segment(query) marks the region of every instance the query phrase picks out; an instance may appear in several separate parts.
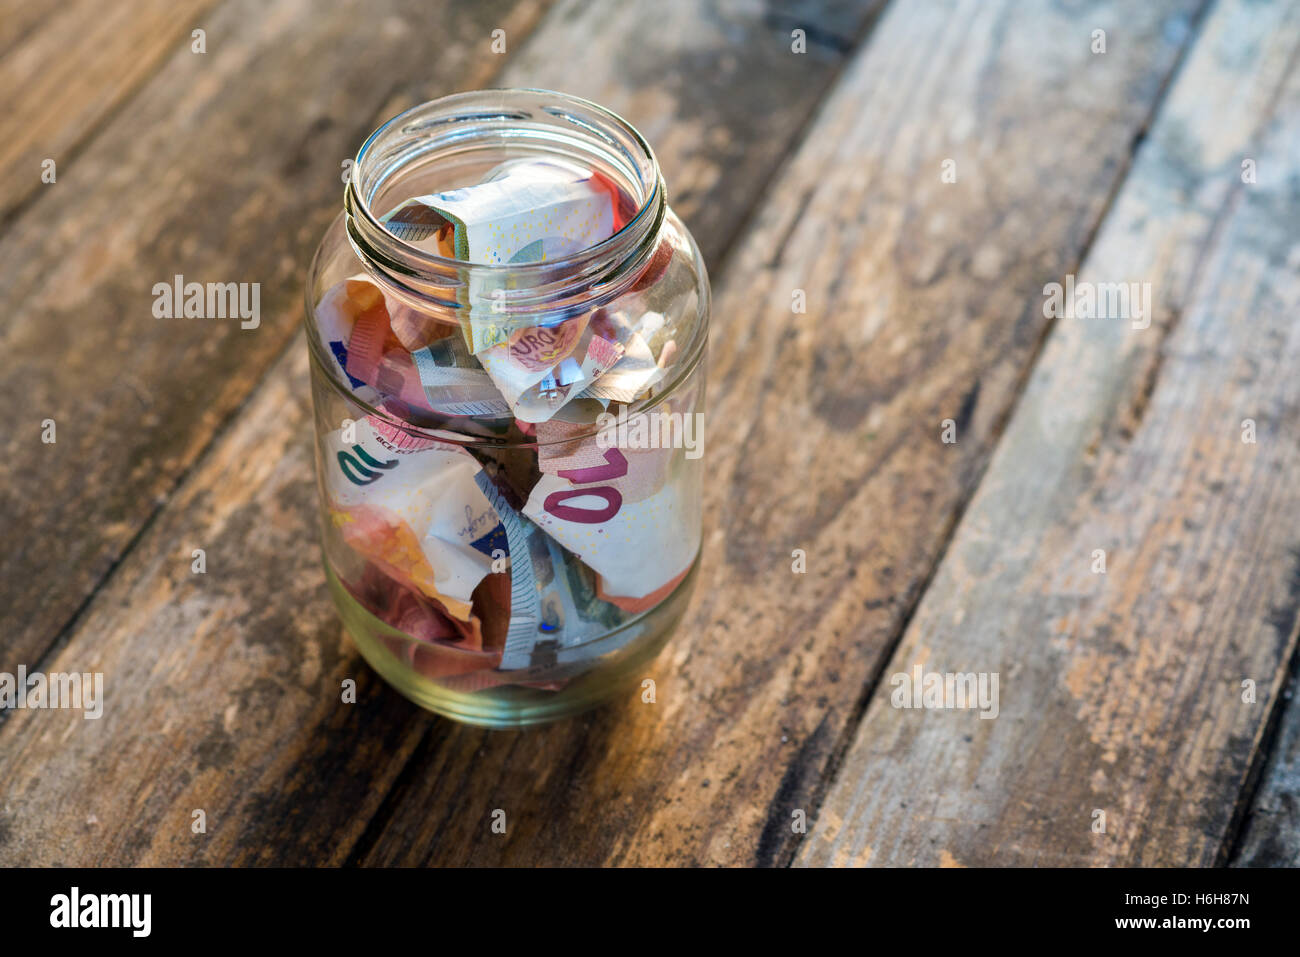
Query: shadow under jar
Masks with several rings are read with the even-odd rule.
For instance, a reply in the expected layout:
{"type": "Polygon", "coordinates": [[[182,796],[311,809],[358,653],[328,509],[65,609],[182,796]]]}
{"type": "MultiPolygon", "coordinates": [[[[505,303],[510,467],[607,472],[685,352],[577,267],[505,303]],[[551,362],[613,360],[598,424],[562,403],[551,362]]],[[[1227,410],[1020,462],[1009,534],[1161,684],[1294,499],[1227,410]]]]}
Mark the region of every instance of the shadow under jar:
{"type": "Polygon", "coordinates": [[[707,275],[695,241],[666,204],[664,184],[651,148],[627,122],[590,102],[547,91],[497,90],[456,95],[419,106],[391,120],[368,138],[351,167],[343,211],[326,232],[308,276],[306,322],[310,352],[324,558],[329,588],[346,628],[369,663],[402,694],[434,712],[480,726],[518,727],[568,716],[635,689],[683,613],[693,588],[701,536],[702,425],[709,298],[707,275]]]}

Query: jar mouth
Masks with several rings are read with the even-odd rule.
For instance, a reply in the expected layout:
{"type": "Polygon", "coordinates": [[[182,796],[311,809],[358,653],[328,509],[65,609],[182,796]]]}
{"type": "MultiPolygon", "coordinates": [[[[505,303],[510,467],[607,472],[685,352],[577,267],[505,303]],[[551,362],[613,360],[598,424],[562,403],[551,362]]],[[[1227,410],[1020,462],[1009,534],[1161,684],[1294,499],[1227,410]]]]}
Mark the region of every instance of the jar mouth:
{"type": "Polygon", "coordinates": [[[648,264],[666,209],[665,190],[654,151],[633,126],[613,112],[581,98],[546,90],[502,89],[455,94],[417,106],[387,121],[368,137],[355,157],[344,200],[347,237],[364,268],[386,292],[412,308],[451,322],[468,323],[470,313],[491,312],[494,324],[522,326],[560,321],[614,300],[635,282],[648,264]],[[387,229],[380,218],[400,202],[420,194],[467,185],[464,179],[510,158],[560,158],[586,166],[610,179],[636,205],[621,228],[599,243],[547,261],[515,264],[480,264],[441,256],[401,239],[387,229]]]}
{"type": "Polygon", "coordinates": [[[390,118],[367,137],[354,158],[345,198],[346,211],[365,225],[365,238],[381,246],[393,244],[411,261],[422,261],[432,268],[469,266],[477,271],[524,276],[579,268],[585,261],[617,250],[632,236],[645,231],[649,219],[666,204],[658,163],[650,145],[626,119],[596,103],[567,94],[535,88],[500,88],[453,94],[422,104],[390,118]],[[534,147],[566,145],[589,161],[597,158],[614,167],[601,172],[613,172],[638,202],[636,212],[618,231],[595,245],[546,262],[509,265],[476,264],[437,255],[394,236],[383,226],[372,205],[384,184],[406,164],[451,146],[464,150],[468,139],[505,135],[519,142],[521,135],[532,137],[534,147]],[[568,130],[554,121],[568,122],[568,130]],[[471,132],[463,124],[474,124],[471,132]]]}

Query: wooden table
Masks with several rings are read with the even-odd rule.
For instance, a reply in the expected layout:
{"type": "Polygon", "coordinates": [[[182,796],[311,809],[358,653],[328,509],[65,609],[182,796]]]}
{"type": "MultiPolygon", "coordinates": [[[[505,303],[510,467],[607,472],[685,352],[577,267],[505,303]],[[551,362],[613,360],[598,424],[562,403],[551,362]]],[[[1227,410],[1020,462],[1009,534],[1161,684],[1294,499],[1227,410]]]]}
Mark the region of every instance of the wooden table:
{"type": "Polygon", "coordinates": [[[1300,861],[1300,711],[1287,692],[1300,614],[1300,374],[1300,0],[803,2],[791,11],[689,0],[660,3],[184,0],[7,2],[0,16],[0,301],[4,301],[0,670],[103,672],[103,719],[65,710],[10,710],[0,720],[0,862],[18,864],[566,864],[899,865],[1294,864],[1300,861]],[[563,88],[621,111],[656,145],[675,206],[701,242],[714,281],[704,550],[699,588],[686,622],[649,672],[658,689],[541,731],[488,733],[434,718],[393,693],[358,659],[326,596],[317,538],[301,284],[311,252],[341,202],[341,169],[368,131],[399,110],[453,90],[503,85],[563,88]],[[261,283],[262,324],[154,318],[152,286],[175,277],[261,283]],[[999,713],[893,707],[894,694],[914,670],[999,675],[999,713]],[[1069,277],[1075,291],[1136,282],[1134,299],[1098,318],[1053,314],[1045,288],[1069,277]],[[356,704],[340,701],[345,679],[358,682],[356,704]]]}

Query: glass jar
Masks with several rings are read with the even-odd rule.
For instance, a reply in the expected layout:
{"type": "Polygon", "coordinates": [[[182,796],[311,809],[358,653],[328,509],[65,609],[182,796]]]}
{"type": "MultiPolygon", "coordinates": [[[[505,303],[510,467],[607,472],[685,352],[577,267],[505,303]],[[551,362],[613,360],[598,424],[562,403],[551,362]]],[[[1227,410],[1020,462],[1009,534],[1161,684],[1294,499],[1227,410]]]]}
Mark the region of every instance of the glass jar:
{"type": "Polygon", "coordinates": [[[690,600],[700,546],[705,359],[710,292],[696,242],[666,204],[664,183],[651,148],[627,122],[590,102],[543,90],[495,90],[449,96],[402,113],[369,136],[352,163],[342,211],[326,232],[307,277],[306,327],[311,363],[324,559],[330,591],[346,628],[371,666],[404,695],[434,712],[484,727],[517,727],[571,715],[639,684],[690,600]]]}

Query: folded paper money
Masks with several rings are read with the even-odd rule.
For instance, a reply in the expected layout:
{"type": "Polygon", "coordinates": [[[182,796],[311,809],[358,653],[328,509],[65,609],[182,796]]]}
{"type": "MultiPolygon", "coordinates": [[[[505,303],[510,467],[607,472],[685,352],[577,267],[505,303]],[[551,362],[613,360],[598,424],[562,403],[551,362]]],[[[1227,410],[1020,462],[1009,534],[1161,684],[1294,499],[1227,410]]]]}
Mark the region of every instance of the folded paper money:
{"type": "Polygon", "coordinates": [[[622,344],[596,334],[587,327],[588,317],[582,315],[556,327],[537,327],[518,331],[508,340],[486,350],[478,355],[483,366],[510,405],[515,416],[522,421],[533,423],[546,422],[570,401],[591,388],[622,359],[625,350],[622,344]],[[558,342],[554,347],[536,344],[558,342]]]}
{"type": "Polygon", "coordinates": [[[349,384],[359,399],[371,404],[378,401],[379,393],[365,381],[348,373],[348,347],[353,335],[357,319],[364,310],[364,303],[371,301],[366,286],[378,293],[378,289],[369,283],[360,283],[349,280],[338,284],[327,291],[318,304],[316,310],[317,325],[324,345],[333,362],[335,373],[349,384]]]}
{"type": "MultiPolygon", "coordinates": [[[[408,199],[380,218],[388,232],[427,251],[477,265],[519,265],[554,260],[593,246],[615,234],[618,194],[606,178],[558,160],[518,159],[497,166],[480,184],[408,199]]],[[[465,330],[470,351],[477,354],[507,339],[513,330],[501,317],[498,297],[508,277],[497,278],[478,272],[471,276],[468,300],[470,321],[465,330]]]]}
{"type": "MultiPolygon", "coordinates": [[[[422,312],[396,296],[380,276],[352,275],[326,291],[316,306],[317,325],[335,374],[364,405],[379,411],[342,424],[323,439],[323,482],[337,535],[362,560],[360,572],[344,582],[354,599],[388,628],[377,637],[412,670],[453,690],[474,691],[509,684],[553,690],[638,635],[638,615],[667,598],[686,576],[699,550],[699,482],[679,471],[700,466],[672,449],[605,448],[594,435],[599,416],[652,398],[677,350],[664,316],[654,310],[654,285],[666,270],[674,248],[666,240],[657,247],[630,293],[615,304],[578,315],[539,316],[528,327],[492,308],[493,294],[508,281],[490,270],[472,273],[462,322],[422,312]]],[[[477,265],[516,265],[548,261],[597,244],[612,235],[634,212],[608,178],[559,161],[522,159],[502,163],[477,184],[406,200],[382,218],[394,235],[427,251],[477,265]]]]}
{"type": "Polygon", "coordinates": [[[381,217],[386,228],[396,236],[430,252],[447,252],[446,237],[449,227],[452,235],[450,252],[460,261],[490,265],[520,264],[555,259],[593,246],[614,233],[615,202],[608,181],[597,180],[590,171],[556,160],[520,159],[501,164],[477,185],[411,198],[381,217]]]}
{"type": "Polygon", "coordinates": [[[455,619],[469,621],[473,590],[491,570],[493,551],[505,545],[500,519],[474,481],[480,465],[460,447],[411,436],[373,415],[329,433],[326,452],[326,483],[335,522],[351,547],[403,583],[437,602],[455,619]]]}
{"type": "Polygon", "coordinates": [[[698,483],[672,480],[672,469],[699,467],[671,449],[600,449],[594,437],[589,437],[559,455],[544,458],[540,477],[522,510],[535,524],[599,574],[601,592],[605,599],[628,610],[642,610],[643,601],[685,575],[699,550],[699,512],[698,483]]]}

